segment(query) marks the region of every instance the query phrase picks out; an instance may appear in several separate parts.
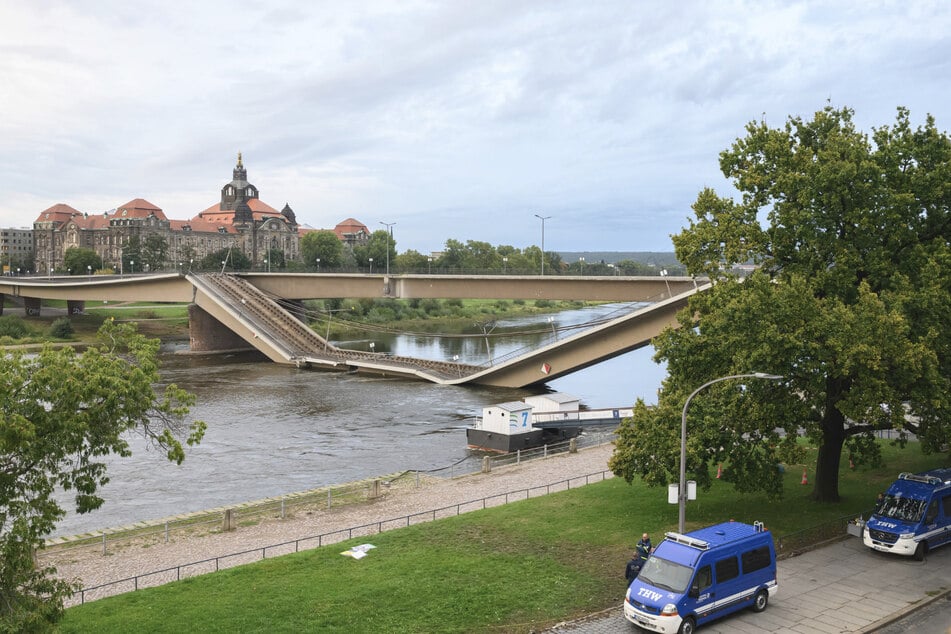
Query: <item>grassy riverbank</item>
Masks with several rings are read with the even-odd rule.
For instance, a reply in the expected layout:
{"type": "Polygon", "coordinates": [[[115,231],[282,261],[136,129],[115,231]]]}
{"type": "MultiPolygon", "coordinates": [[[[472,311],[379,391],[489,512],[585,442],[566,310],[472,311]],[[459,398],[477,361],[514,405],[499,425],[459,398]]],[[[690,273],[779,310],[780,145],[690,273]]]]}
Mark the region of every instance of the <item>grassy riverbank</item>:
{"type": "MultiPolygon", "coordinates": [[[[265,561],[102,600],[68,610],[61,627],[62,632],[188,631],[491,632],[534,632],[561,621],[620,604],[624,592],[623,568],[637,538],[645,529],[657,538],[676,527],[677,507],[666,504],[666,490],[615,479],[577,489],[265,561]],[[377,547],[360,561],[339,555],[349,547],[367,541],[377,547]]],[[[840,486],[843,502],[821,506],[807,499],[812,487],[800,485],[802,465],[787,468],[785,500],[773,503],[760,495],[739,495],[721,480],[687,507],[688,529],[729,519],[765,522],[778,540],[831,520],[868,511],[876,495],[902,471],[919,471],[947,464],[947,454],[923,456],[914,442],[904,451],[882,443],[887,466],[877,469],[842,470],[840,486]]]]}

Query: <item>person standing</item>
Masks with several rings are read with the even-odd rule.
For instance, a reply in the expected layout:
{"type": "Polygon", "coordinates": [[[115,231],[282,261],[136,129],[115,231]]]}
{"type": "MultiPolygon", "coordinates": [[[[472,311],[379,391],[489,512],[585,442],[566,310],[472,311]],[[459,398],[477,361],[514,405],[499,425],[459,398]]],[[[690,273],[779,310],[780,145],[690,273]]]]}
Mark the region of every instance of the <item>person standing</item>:
{"type": "Polygon", "coordinates": [[[640,540],[636,543],[636,551],[642,560],[646,560],[650,555],[653,549],[650,538],[648,533],[644,532],[640,540]]]}

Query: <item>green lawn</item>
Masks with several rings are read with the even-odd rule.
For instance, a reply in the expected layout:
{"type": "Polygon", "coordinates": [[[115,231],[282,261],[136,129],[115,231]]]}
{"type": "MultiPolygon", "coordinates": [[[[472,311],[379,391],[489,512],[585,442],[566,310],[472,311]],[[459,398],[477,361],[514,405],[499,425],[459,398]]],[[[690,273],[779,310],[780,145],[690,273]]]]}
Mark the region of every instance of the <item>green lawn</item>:
{"type": "MultiPolygon", "coordinates": [[[[62,632],[218,632],[531,632],[583,614],[619,605],[624,595],[623,567],[642,531],[651,532],[658,543],[664,531],[676,529],[677,507],[666,503],[666,490],[614,479],[565,492],[287,556],[69,608],[61,625],[62,632]],[[368,542],[377,546],[361,561],[340,555],[349,546],[368,542]]],[[[877,470],[843,470],[840,485],[843,501],[834,505],[818,505],[806,499],[812,487],[800,485],[802,466],[791,466],[786,473],[786,496],[781,502],[770,502],[760,495],[737,496],[729,485],[718,480],[709,492],[701,491],[687,509],[688,529],[730,519],[748,522],[762,519],[778,538],[833,519],[868,511],[877,495],[902,471],[919,471],[949,464],[947,455],[923,456],[914,443],[904,451],[885,446],[887,466],[877,470]]]]}

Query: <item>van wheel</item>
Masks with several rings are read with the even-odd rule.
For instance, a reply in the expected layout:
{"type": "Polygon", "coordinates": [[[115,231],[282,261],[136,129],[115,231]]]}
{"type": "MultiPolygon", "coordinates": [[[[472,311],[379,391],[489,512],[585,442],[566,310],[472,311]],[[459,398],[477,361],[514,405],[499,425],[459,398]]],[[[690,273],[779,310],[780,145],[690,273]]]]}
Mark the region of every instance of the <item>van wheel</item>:
{"type": "Polygon", "coordinates": [[[756,595],[752,607],[752,611],[757,612],[761,612],[766,609],[768,603],[768,599],[769,595],[767,590],[761,589],[756,595]]]}
{"type": "Polygon", "coordinates": [[[918,542],[918,545],[913,556],[915,560],[920,561],[924,560],[928,550],[927,545],[925,541],[918,542]]]}
{"type": "Polygon", "coordinates": [[[691,617],[685,617],[682,621],[680,626],[678,630],[678,634],[694,634],[696,627],[695,620],[691,617]]]}

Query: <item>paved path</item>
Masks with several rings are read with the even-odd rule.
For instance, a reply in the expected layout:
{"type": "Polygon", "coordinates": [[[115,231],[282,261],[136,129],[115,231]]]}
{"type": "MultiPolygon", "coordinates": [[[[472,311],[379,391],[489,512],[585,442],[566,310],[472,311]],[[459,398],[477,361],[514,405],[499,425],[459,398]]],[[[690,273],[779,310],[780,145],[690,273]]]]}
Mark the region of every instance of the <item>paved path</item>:
{"type": "MultiPolygon", "coordinates": [[[[920,563],[909,557],[891,556],[865,548],[859,538],[851,537],[804,554],[778,562],[779,590],[764,613],[756,614],[745,610],[698,628],[702,634],[748,634],[765,632],[807,634],[831,634],[874,632],[918,607],[951,594],[951,546],[935,551],[920,563]]],[[[552,628],[551,633],[594,634],[614,634],[620,632],[644,632],[625,620],[620,606],[613,610],[552,628]]]]}

